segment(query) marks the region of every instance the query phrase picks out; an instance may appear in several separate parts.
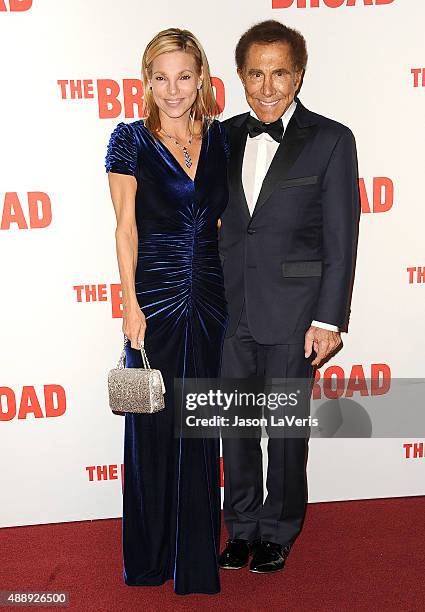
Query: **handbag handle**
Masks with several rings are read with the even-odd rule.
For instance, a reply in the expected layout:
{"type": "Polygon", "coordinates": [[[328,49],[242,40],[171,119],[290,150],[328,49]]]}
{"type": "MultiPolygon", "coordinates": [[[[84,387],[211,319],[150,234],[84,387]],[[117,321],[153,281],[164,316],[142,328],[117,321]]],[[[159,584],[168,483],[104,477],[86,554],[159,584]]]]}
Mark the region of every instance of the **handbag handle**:
{"type": "MultiPolygon", "coordinates": [[[[125,368],[125,349],[126,345],[130,342],[128,338],[124,335],[124,346],[118,362],[117,367],[118,369],[122,369],[125,368]]],[[[151,369],[149,361],[146,352],[144,348],[144,341],[142,341],[140,348],[142,358],[143,366],[146,369],[151,369]]]]}

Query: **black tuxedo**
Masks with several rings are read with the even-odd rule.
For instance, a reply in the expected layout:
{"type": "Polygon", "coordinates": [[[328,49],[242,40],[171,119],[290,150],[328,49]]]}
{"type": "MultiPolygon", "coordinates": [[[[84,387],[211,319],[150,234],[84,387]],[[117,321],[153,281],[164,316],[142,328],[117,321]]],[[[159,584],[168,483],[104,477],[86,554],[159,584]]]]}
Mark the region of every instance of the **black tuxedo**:
{"type": "MultiPolygon", "coordinates": [[[[312,358],[304,357],[304,336],[313,320],[336,325],[343,329],[347,329],[356,252],[358,225],[360,211],[355,140],[350,130],[341,124],[309,111],[297,99],[297,106],[267,173],[251,218],[242,184],[242,163],[248,134],[246,126],[247,112],[224,122],[230,147],[229,173],[230,201],[222,216],[219,241],[229,315],[229,321],[223,348],[222,377],[245,378],[257,376],[313,379],[312,358]]],[[[252,540],[257,537],[283,544],[291,543],[301,530],[307,496],[306,476],[305,472],[308,440],[297,438],[268,438],[267,498],[263,504],[262,456],[259,430],[256,438],[223,439],[225,489],[224,514],[230,537],[252,540]]]]}
{"type": "Polygon", "coordinates": [[[333,324],[345,329],[348,323],[350,298],[355,258],[359,209],[355,139],[348,127],[309,111],[297,99],[297,106],[267,174],[251,217],[242,186],[242,165],[247,133],[245,125],[248,113],[234,117],[224,122],[228,134],[231,154],[229,167],[230,201],[223,215],[220,233],[220,248],[230,317],[227,332],[228,337],[235,333],[245,299],[248,323],[254,338],[260,343],[266,344],[303,342],[305,333],[312,320],[333,324]]]}

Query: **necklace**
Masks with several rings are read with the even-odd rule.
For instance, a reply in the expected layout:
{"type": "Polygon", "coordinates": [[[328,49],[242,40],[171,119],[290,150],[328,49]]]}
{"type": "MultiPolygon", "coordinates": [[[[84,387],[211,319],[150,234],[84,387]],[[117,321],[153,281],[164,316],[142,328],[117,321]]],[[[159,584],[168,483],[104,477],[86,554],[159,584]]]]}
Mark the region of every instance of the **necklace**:
{"type": "Polygon", "coordinates": [[[190,168],[192,165],[192,160],[187,147],[188,145],[189,147],[192,143],[192,137],[193,135],[191,134],[188,140],[187,146],[179,143],[174,137],[170,135],[162,128],[161,127],[161,131],[169,138],[179,147],[183,150],[183,153],[186,167],[190,168]]]}

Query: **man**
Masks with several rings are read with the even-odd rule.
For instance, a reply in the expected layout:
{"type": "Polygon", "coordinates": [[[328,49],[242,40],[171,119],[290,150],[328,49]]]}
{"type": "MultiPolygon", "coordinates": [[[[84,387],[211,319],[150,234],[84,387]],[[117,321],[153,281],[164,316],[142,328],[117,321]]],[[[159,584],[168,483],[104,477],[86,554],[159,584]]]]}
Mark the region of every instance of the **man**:
{"type": "MultiPolygon", "coordinates": [[[[347,329],[357,241],[359,210],[356,149],[353,135],[347,127],[307,110],[296,96],[303,78],[307,60],[305,40],[300,33],[274,20],[256,24],[241,37],[235,52],[237,68],[251,112],[233,117],[225,122],[230,148],[229,174],[230,200],[221,220],[220,247],[230,319],[223,348],[222,373],[223,378],[249,378],[255,376],[312,379],[315,370],[341,343],[340,332],[347,329]]],[[[236,569],[246,566],[252,553],[249,570],[262,573],[274,572],[283,568],[291,546],[301,529],[307,500],[306,469],[308,438],[268,437],[267,497],[263,503],[262,454],[259,435],[249,438],[223,438],[224,474],[225,483],[224,516],[230,538],[219,560],[221,568],[236,569]]]]}

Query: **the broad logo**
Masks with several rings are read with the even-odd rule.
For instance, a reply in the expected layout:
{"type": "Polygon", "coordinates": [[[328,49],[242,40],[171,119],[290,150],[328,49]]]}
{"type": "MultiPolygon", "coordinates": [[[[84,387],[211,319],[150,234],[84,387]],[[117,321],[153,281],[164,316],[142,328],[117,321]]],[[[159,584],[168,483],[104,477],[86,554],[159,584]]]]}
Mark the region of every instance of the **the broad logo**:
{"type": "MultiPolygon", "coordinates": [[[[57,79],[61,99],[70,101],[89,100],[96,100],[98,108],[98,115],[100,119],[113,119],[122,115],[128,119],[138,119],[143,117],[143,87],[140,79],[123,79],[121,83],[112,79],[57,79]]],[[[211,82],[220,111],[223,112],[225,105],[225,87],[223,81],[218,77],[211,77],[211,82]]]]}
{"type": "Polygon", "coordinates": [[[272,8],[276,9],[297,8],[319,8],[323,7],[332,8],[363,6],[375,6],[392,4],[395,0],[272,0],[272,8]]]}
{"type": "Polygon", "coordinates": [[[22,12],[27,11],[32,8],[33,0],[0,0],[0,12],[22,12]]]}

